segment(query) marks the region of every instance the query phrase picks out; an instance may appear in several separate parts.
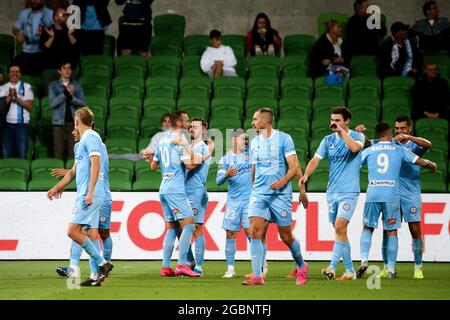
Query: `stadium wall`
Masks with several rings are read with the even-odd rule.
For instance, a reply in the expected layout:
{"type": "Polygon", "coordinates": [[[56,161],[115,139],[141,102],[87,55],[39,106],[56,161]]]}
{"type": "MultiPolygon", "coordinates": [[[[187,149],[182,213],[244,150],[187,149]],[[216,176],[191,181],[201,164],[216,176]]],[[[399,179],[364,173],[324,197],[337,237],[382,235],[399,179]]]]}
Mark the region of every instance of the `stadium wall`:
{"type": "MultiPolygon", "coordinates": [[[[0,196],[0,259],[68,259],[70,244],[66,232],[76,194],[71,192],[66,192],[61,200],[48,201],[44,192],[2,192],[0,196]]],[[[158,193],[113,193],[113,206],[111,232],[114,242],[113,259],[161,259],[165,226],[158,193]]],[[[309,193],[310,206],[307,210],[298,204],[298,194],[293,195],[293,228],[295,236],[299,239],[306,260],[330,260],[334,236],[332,227],[328,222],[326,193],[309,193]]],[[[424,261],[450,261],[450,194],[423,194],[422,229],[424,237],[424,261]]],[[[224,260],[225,232],[221,228],[226,202],[226,193],[209,193],[209,202],[204,229],[206,241],[206,259],[224,260]]],[[[349,226],[349,237],[352,247],[352,256],[354,260],[360,260],[359,242],[362,226],[362,211],[366,194],[361,194],[355,213],[349,226]]],[[[270,226],[268,234],[268,259],[281,260],[290,260],[291,256],[287,248],[279,239],[276,228],[270,226]]],[[[407,225],[403,224],[399,232],[399,261],[412,261],[411,239],[407,225]]],[[[237,259],[249,259],[249,247],[244,234],[240,231],[237,242],[237,259]]],[[[372,260],[381,260],[381,230],[375,230],[370,256],[372,260]]],[[[174,259],[178,254],[176,250],[174,259]]]]}

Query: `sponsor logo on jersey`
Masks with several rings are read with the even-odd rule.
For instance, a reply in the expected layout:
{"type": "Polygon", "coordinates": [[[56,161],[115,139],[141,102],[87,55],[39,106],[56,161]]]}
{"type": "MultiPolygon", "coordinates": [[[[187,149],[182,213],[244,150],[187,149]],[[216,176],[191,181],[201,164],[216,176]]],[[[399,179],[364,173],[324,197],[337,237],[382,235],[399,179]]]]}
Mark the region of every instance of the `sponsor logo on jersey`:
{"type": "Polygon", "coordinates": [[[101,216],[100,218],[100,222],[105,222],[106,221],[106,217],[105,216],[101,216]]]}
{"type": "Polygon", "coordinates": [[[181,211],[177,208],[173,208],[175,209],[172,209],[172,213],[175,214],[179,214],[180,212],[181,211]]]}
{"type": "Polygon", "coordinates": [[[194,208],[192,209],[193,215],[197,215],[198,211],[198,209],[196,208],[194,208]]]}
{"type": "Polygon", "coordinates": [[[396,181],[392,180],[371,180],[369,183],[370,186],[383,186],[394,187],[396,185],[396,181]]]}
{"type": "Polygon", "coordinates": [[[282,217],[286,217],[287,215],[287,213],[284,209],[282,212],[281,210],[281,215],[282,217]]]}
{"type": "Polygon", "coordinates": [[[388,225],[395,225],[397,223],[397,219],[395,218],[390,218],[392,219],[388,219],[388,225]]]}
{"type": "Polygon", "coordinates": [[[351,207],[350,204],[346,203],[343,205],[343,209],[347,211],[349,211],[351,207]]]}

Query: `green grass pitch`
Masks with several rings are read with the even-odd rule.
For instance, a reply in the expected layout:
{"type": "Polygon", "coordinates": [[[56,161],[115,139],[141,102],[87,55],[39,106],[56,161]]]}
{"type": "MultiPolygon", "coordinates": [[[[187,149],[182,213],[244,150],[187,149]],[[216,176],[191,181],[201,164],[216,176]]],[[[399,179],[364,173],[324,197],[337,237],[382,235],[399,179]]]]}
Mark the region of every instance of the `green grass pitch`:
{"type": "MultiPolygon", "coordinates": [[[[265,286],[249,287],[240,285],[244,279],[242,275],[250,271],[250,261],[237,261],[236,270],[239,276],[233,279],[221,279],[226,267],[225,261],[207,261],[204,265],[205,276],[201,278],[159,278],[160,261],[113,261],[114,269],[110,277],[99,287],[92,287],[68,290],[65,279],[56,274],[54,267],[64,265],[65,261],[0,261],[0,299],[149,299],[156,300],[160,299],[181,300],[185,299],[224,300],[265,299],[269,300],[310,299],[382,299],[386,300],[405,299],[450,299],[450,263],[424,263],[424,280],[413,280],[413,263],[399,263],[397,267],[399,278],[392,280],[381,279],[381,289],[368,290],[367,278],[350,281],[333,281],[325,280],[320,273],[321,268],[327,265],[327,262],[309,262],[309,283],[305,286],[295,286],[295,280],[285,278],[293,265],[289,262],[269,261],[269,270],[265,286]]],[[[88,264],[85,260],[81,262],[82,281],[89,276],[88,264]]],[[[344,270],[338,268],[338,275],[344,270]]],[[[374,265],[382,266],[378,262],[374,265]]]]}

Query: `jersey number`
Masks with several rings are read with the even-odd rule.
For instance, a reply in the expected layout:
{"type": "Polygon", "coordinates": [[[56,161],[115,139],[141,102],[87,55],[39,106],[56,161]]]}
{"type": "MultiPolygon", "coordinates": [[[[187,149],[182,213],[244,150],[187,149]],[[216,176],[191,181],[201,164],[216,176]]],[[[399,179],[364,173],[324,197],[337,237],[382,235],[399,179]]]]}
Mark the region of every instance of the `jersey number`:
{"type": "Polygon", "coordinates": [[[168,151],[167,147],[163,147],[161,151],[162,161],[165,168],[169,167],[170,163],[169,151],[168,151]]]}
{"type": "Polygon", "coordinates": [[[386,153],[382,153],[378,155],[377,160],[377,164],[379,167],[377,170],[378,173],[383,174],[388,170],[389,164],[389,158],[386,153]]]}

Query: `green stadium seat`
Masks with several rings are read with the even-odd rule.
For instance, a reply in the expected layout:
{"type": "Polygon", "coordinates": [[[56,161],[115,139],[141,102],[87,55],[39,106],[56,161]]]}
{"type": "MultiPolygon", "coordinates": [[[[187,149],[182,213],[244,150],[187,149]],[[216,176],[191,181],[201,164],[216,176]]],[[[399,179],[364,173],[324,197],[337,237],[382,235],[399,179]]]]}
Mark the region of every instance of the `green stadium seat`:
{"type": "Polygon", "coordinates": [[[306,186],[308,192],[326,192],[328,182],[329,178],[329,172],[328,168],[326,169],[316,169],[316,170],[311,176],[306,186]]]}
{"type": "Polygon", "coordinates": [[[325,22],[329,20],[335,20],[339,22],[341,24],[342,28],[342,33],[344,40],[345,38],[346,31],[346,27],[349,17],[349,16],[343,13],[339,13],[331,12],[329,13],[323,13],[318,16],[317,21],[318,29],[318,35],[322,35],[326,30],[325,22]]]}
{"type": "Polygon", "coordinates": [[[205,98],[209,99],[211,92],[211,82],[209,78],[205,77],[185,77],[180,80],[179,86],[180,94],[180,98],[188,97],[205,98]]]}
{"type": "Polygon", "coordinates": [[[313,117],[314,119],[321,118],[325,118],[329,120],[331,115],[331,112],[334,107],[345,106],[345,101],[343,98],[339,97],[320,97],[322,98],[318,98],[314,99],[312,108],[313,112],[313,117]]]}
{"type": "Polygon", "coordinates": [[[111,35],[105,34],[104,39],[104,45],[103,56],[114,57],[116,49],[116,41],[115,37],[111,35]]]}
{"type": "Polygon", "coordinates": [[[277,99],[273,98],[255,97],[249,97],[246,101],[245,106],[246,114],[247,118],[252,118],[257,109],[264,107],[266,108],[270,108],[275,116],[278,112],[278,103],[277,99]]]}
{"type": "Polygon", "coordinates": [[[435,162],[438,161],[438,162],[442,161],[446,161],[448,156],[448,149],[444,149],[434,148],[434,145],[427,153],[422,156],[424,157],[435,162]]]}
{"type": "MultiPolygon", "coordinates": [[[[382,102],[382,119],[394,119],[400,116],[404,115],[408,116],[411,114],[411,110],[410,99],[403,97],[395,97],[391,98],[385,98],[382,102]]],[[[390,121],[389,124],[393,124],[393,121],[390,121]]]]}
{"type": "Polygon", "coordinates": [[[243,99],[244,97],[246,83],[244,78],[238,77],[221,77],[214,80],[213,84],[214,92],[214,96],[217,98],[238,98],[243,99]]]}
{"type": "Polygon", "coordinates": [[[345,90],[346,82],[342,85],[330,85],[326,83],[326,78],[324,77],[317,77],[314,82],[314,86],[315,94],[316,98],[343,98],[345,94],[345,90]]]}
{"type": "Polygon", "coordinates": [[[110,119],[115,118],[139,118],[141,113],[141,107],[142,101],[137,98],[128,97],[124,96],[115,96],[110,99],[110,105],[109,109],[110,113],[110,119]]]}
{"type": "Polygon", "coordinates": [[[31,162],[31,175],[32,179],[28,185],[28,190],[33,191],[47,190],[54,186],[58,181],[55,177],[51,176],[51,170],[54,168],[64,168],[64,162],[59,159],[55,159],[49,158],[47,159],[36,159],[31,162]]]}
{"type": "MultiPolygon", "coordinates": [[[[309,146],[309,150],[310,152],[311,158],[313,158],[324,136],[330,133],[332,131],[329,131],[329,132],[324,135],[323,135],[319,137],[314,137],[313,135],[313,139],[310,142],[309,146]]],[[[314,123],[313,124],[314,126],[314,123]]]]}
{"type": "Polygon", "coordinates": [[[248,98],[252,98],[256,97],[261,98],[271,98],[278,99],[279,84],[278,79],[262,77],[254,77],[247,80],[247,90],[248,98]]]}
{"type": "Polygon", "coordinates": [[[107,119],[107,134],[108,138],[127,138],[132,139],[136,141],[138,135],[139,129],[139,120],[136,118],[120,118],[116,119],[107,119]]]}
{"type": "Polygon", "coordinates": [[[110,90],[111,78],[102,78],[94,76],[87,76],[86,77],[82,77],[79,81],[83,89],[85,97],[90,96],[105,98],[109,98],[110,90]]]}
{"type": "Polygon", "coordinates": [[[441,118],[434,119],[430,118],[424,118],[422,119],[418,119],[415,124],[415,128],[417,135],[425,138],[431,140],[448,140],[448,128],[449,130],[448,120],[441,118]]]}
{"type": "Polygon", "coordinates": [[[237,98],[214,98],[211,102],[211,116],[215,118],[223,118],[230,117],[238,119],[241,119],[243,114],[244,108],[244,103],[243,99],[237,98]]]}
{"type": "Polygon", "coordinates": [[[350,65],[350,70],[352,77],[377,77],[377,57],[370,55],[363,55],[361,56],[355,56],[351,58],[350,65]]]}
{"type": "Polygon", "coordinates": [[[10,159],[0,159],[0,190],[13,191],[27,191],[28,178],[30,170],[30,166],[28,160],[22,159],[8,158],[10,159]]]}
{"type": "Polygon", "coordinates": [[[207,77],[202,71],[200,65],[200,56],[186,56],[183,58],[182,65],[182,71],[183,77],[201,77],[199,76],[207,77]]]}
{"type": "Polygon", "coordinates": [[[415,79],[408,77],[404,77],[396,76],[394,77],[388,77],[384,79],[383,84],[384,98],[392,98],[396,97],[405,98],[411,98],[411,90],[415,83],[415,79]]]}
{"type": "Polygon", "coordinates": [[[168,77],[153,77],[147,78],[146,85],[146,96],[154,98],[158,97],[163,98],[168,98],[175,99],[177,94],[178,87],[178,83],[177,79],[168,77]]]}
{"type": "Polygon", "coordinates": [[[180,58],[182,57],[182,45],[183,39],[181,38],[165,36],[159,35],[161,36],[153,36],[151,44],[151,52],[152,56],[168,56],[180,58]]]}
{"type": "Polygon", "coordinates": [[[177,109],[186,112],[189,116],[189,118],[198,117],[203,119],[207,119],[209,115],[209,99],[205,98],[193,98],[190,97],[186,98],[180,98],[177,102],[177,109]]]}
{"type": "Polygon", "coordinates": [[[374,139],[375,137],[375,127],[378,122],[380,122],[375,118],[366,116],[362,116],[360,117],[352,117],[351,123],[355,126],[356,126],[363,123],[366,128],[365,135],[370,139],[374,139]]]}
{"type": "Polygon", "coordinates": [[[311,99],[291,98],[282,98],[279,102],[279,119],[305,119],[309,120],[311,113],[311,99]]]}
{"type": "Polygon", "coordinates": [[[130,55],[126,56],[119,56],[115,59],[114,63],[115,67],[115,75],[119,77],[131,77],[144,78],[146,74],[147,68],[147,63],[144,57],[136,55],[130,55]]]}
{"type": "Polygon", "coordinates": [[[66,160],[65,164],[65,168],[67,169],[71,169],[73,166],[75,161],[73,160],[75,159],[70,159],[66,160]]]}
{"type": "Polygon", "coordinates": [[[167,77],[178,78],[180,73],[180,67],[181,63],[179,58],[172,56],[152,56],[148,61],[148,73],[149,77],[167,77]]]}
{"type": "MultiPolygon", "coordinates": [[[[146,149],[150,142],[150,137],[143,137],[138,140],[138,152],[142,151],[142,150],[146,149]]],[[[143,121],[142,119],[141,121],[143,121]]]]}
{"type": "Polygon", "coordinates": [[[246,54],[246,36],[240,35],[222,35],[221,39],[223,44],[231,47],[233,50],[235,56],[245,56],[246,54]]]}
{"type": "Polygon", "coordinates": [[[111,78],[112,73],[113,69],[113,60],[111,57],[103,55],[91,55],[87,56],[82,56],[80,60],[81,74],[82,77],[98,77],[111,78]]]}
{"type": "Polygon", "coordinates": [[[186,20],[183,15],[175,14],[163,14],[154,16],[153,21],[154,32],[156,36],[173,37],[183,39],[186,24],[186,20]]]}
{"type": "Polygon", "coordinates": [[[352,77],[349,82],[349,90],[351,98],[361,97],[365,98],[366,97],[371,97],[379,99],[380,97],[382,85],[380,78],[372,77],[361,76],[359,77],[352,77]]]}
{"type": "Polygon", "coordinates": [[[237,63],[235,67],[235,70],[239,78],[240,77],[245,78],[247,77],[248,65],[248,61],[246,56],[242,56],[238,55],[239,56],[236,56],[237,63]]]}
{"type": "Polygon", "coordinates": [[[150,98],[146,98],[143,103],[144,118],[149,119],[156,119],[159,125],[159,122],[163,114],[174,112],[176,108],[176,100],[172,98],[156,97],[152,97],[150,98]]]}
{"type": "Polygon", "coordinates": [[[113,159],[109,161],[109,179],[110,189],[113,191],[132,191],[132,181],[134,173],[134,166],[133,162],[128,160],[122,159],[113,159]]]}
{"type": "Polygon", "coordinates": [[[213,131],[213,130],[217,130],[221,131],[224,140],[221,140],[225,142],[227,137],[229,137],[233,131],[237,128],[241,128],[242,126],[242,122],[240,118],[212,118],[209,123],[209,127],[207,128],[212,131],[210,131],[210,135],[214,136],[215,135],[213,131]]]}
{"type": "Polygon", "coordinates": [[[365,192],[367,191],[368,183],[368,171],[367,167],[365,167],[361,169],[360,174],[360,188],[361,192],[365,192]]]}
{"type": "MultiPolygon", "coordinates": [[[[47,96],[43,97],[42,97],[40,101],[41,111],[41,119],[50,120],[51,122],[53,113],[53,108],[50,107],[49,102],[49,97],[47,96]]],[[[37,100],[38,102],[38,99],[34,99],[37,100]]]]}
{"type": "Polygon", "coordinates": [[[189,35],[184,38],[184,50],[185,56],[201,56],[209,45],[210,44],[208,35],[189,35]]]}
{"type": "Polygon", "coordinates": [[[322,139],[323,137],[332,133],[331,129],[329,128],[330,122],[331,124],[330,117],[327,118],[323,117],[325,118],[320,118],[314,119],[311,123],[311,130],[312,138],[315,139],[322,139]]]}
{"type": "Polygon", "coordinates": [[[277,127],[279,130],[289,134],[296,140],[307,140],[309,136],[309,121],[305,120],[293,119],[280,119],[277,123],[277,127]]]}
{"type": "Polygon", "coordinates": [[[158,191],[162,180],[161,173],[159,169],[155,171],[151,171],[149,164],[145,161],[138,161],[135,165],[136,180],[133,184],[133,191],[158,191]]]}
{"type": "Polygon", "coordinates": [[[294,98],[311,99],[313,91],[313,80],[308,77],[290,77],[282,79],[281,84],[281,94],[282,98],[294,98]]]}
{"type": "Polygon", "coordinates": [[[161,126],[159,122],[152,118],[147,119],[143,118],[145,119],[141,119],[140,127],[141,129],[140,133],[141,137],[147,138],[146,139],[148,145],[148,139],[158,132],[161,131],[161,126]]]}
{"type": "Polygon", "coordinates": [[[0,34],[0,56],[4,56],[13,57],[15,53],[15,37],[9,34],[0,34]]]}
{"type": "Polygon", "coordinates": [[[289,35],[284,37],[283,42],[284,52],[285,56],[289,56],[302,55],[308,56],[312,47],[314,46],[316,40],[313,36],[304,34],[295,34],[289,35]]]}
{"type": "Polygon", "coordinates": [[[32,128],[36,128],[39,117],[40,119],[41,107],[41,101],[37,98],[35,99],[33,99],[32,108],[30,112],[30,125],[32,128]]]}
{"type": "Polygon", "coordinates": [[[33,91],[34,99],[43,97],[45,91],[43,85],[43,80],[41,76],[26,75],[22,75],[21,77],[21,81],[30,84],[32,91],[33,91]]]}
{"type": "Polygon", "coordinates": [[[358,117],[362,117],[366,115],[373,118],[378,120],[380,117],[381,109],[380,104],[380,100],[376,98],[370,97],[351,97],[348,101],[348,108],[350,109],[353,118],[358,117]]]}
{"type": "Polygon", "coordinates": [[[216,180],[218,168],[218,164],[211,164],[210,168],[209,169],[207,180],[205,185],[208,192],[226,192],[228,188],[228,186],[227,182],[221,185],[217,185],[216,180]]]}
{"type": "Polygon", "coordinates": [[[117,77],[113,79],[112,86],[112,92],[113,96],[118,97],[132,97],[142,99],[144,93],[145,81],[144,79],[135,77],[117,77]]]}
{"type": "Polygon", "coordinates": [[[297,55],[293,56],[285,56],[282,61],[283,69],[283,78],[298,77],[306,77],[308,69],[307,60],[308,60],[308,56],[300,56],[297,55]]]}
{"type": "Polygon", "coordinates": [[[434,172],[424,169],[422,169],[420,174],[421,184],[421,188],[422,192],[447,192],[446,177],[445,170],[440,170],[439,168],[434,172]]]}
{"type": "Polygon", "coordinates": [[[94,119],[96,123],[98,118],[106,119],[106,115],[108,110],[108,99],[102,97],[90,96],[85,96],[86,103],[92,111],[94,114],[94,119]]]}
{"type": "Polygon", "coordinates": [[[49,134],[47,134],[47,139],[42,139],[41,137],[37,136],[35,141],[33,145],[29,145],[29,150],[32,146],[33,150],[33,157],[37,159],[48,158],[52,157],[54,155],[53,152],[53,142],[52,138],[51,123],[46,129],[49,134]]]}
{"type": "Polygon", "coordinates": [[[107,148],[109,154],[119,154],[136,153],[136,140],[132,139],[122,138],[111,138],[107,139],[105,144],[107,148]]]}
{"type": "Polygon", "coordinates": [[[249,63],[249,73],[250,77],[262,77],[275,78],[279,78],[281,66],[281,62],[279,57],[271,56],[255,56],[250,58],[249,63]]]}

